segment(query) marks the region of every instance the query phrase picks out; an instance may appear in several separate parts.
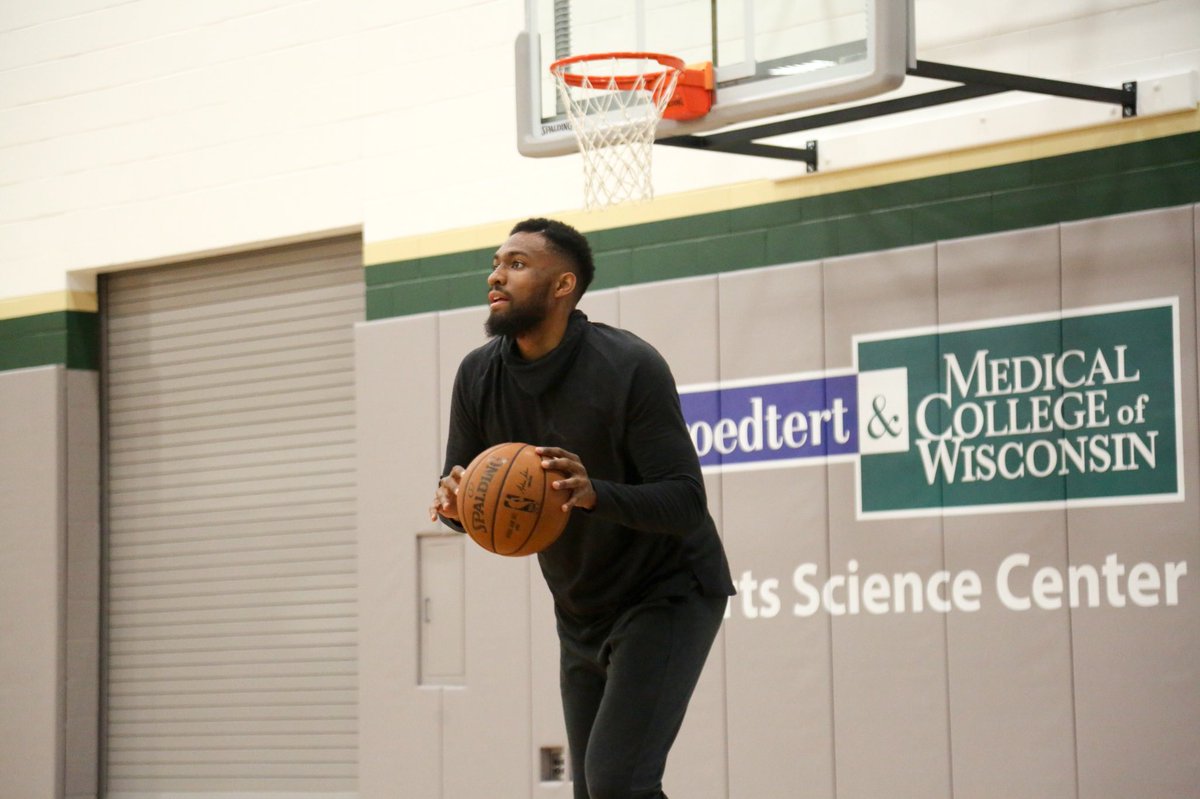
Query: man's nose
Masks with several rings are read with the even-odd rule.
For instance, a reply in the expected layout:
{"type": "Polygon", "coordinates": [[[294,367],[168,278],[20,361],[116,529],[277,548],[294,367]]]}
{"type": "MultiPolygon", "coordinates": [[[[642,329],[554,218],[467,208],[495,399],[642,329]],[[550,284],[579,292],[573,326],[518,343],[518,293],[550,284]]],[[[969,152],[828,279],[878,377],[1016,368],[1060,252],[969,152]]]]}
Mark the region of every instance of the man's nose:
{"type": "Polygon", "coordinates": [[[495,265],[489,275],[487,281],[489,286],[499,285],[503,282],[502,273],[503,270],[502,265],[495,265]]]}

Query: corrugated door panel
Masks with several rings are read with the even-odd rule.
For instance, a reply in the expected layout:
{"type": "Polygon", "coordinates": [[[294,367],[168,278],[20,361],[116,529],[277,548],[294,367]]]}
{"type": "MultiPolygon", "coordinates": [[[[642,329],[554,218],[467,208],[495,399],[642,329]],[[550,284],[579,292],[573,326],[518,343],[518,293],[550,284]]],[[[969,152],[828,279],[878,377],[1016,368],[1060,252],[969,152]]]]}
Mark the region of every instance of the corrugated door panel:
{"type": "Polygon", "coordinates": [[[356,236],[111,276],[104,285],[108,622],[106,774],[109,795],[292,792],[342,794],[356,790],[357,692],[353,325],[364,318],[361,248],[356,236]]]}

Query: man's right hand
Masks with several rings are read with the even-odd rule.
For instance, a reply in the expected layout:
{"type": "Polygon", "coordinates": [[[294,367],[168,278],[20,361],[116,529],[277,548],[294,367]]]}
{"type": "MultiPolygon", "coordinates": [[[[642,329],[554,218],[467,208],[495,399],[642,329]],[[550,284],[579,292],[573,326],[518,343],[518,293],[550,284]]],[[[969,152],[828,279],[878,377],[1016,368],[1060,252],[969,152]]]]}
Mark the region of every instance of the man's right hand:
{"type": "Polygon", "coordinates": [[[460,481],[465,469],[461,466],[456,465],[451,470],[449,474],[441,478],[438,484],[434,499],[429,508],[431,522],[437,522],[439,515],[448,519],[459,521],[459,517],[457,505],[457,493],[460,481]]]}

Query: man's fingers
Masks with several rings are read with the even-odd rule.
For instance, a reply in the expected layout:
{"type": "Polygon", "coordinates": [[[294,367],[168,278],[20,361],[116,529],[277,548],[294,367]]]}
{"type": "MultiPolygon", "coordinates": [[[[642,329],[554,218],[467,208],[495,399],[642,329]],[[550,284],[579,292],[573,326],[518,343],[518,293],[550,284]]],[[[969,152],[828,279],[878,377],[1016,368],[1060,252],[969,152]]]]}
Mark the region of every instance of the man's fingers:
{"type": "Polygon", "coordinates": [[[593,489],[586,468],[576,454],[557,447],[536,447],[537,453],[542,456],[542,467],[548,470],[559,472],[562,476],[552,481],[551,486],[557,490],[566,490],[570,492],[567,500],[562,507],[565,513],[575,507],[591,510],[595,505],[593,489]]]}
{"type": "Polygon", "coordinates": [[[565,459],[577,462],[580,460],[578,456],[564,449],[556,447],[536,447],[535,451],[545,459],[565,459]]]}
{"type": "Polygon", "coordinates": [[[457,493],[461,477],[466,470],[462,467],[456,465],[451,469],[450,473],[439,480],[438,487],[435,493],[435,497],[429,508],[431,521],[437,522],[439,514],[448,518],[457,519],[457,493]]]}
{"type": "Polygon", "coordinates": [[[451,515],[455,508],[455,503],[443,496],[440,493],[431,504],[429,509],[431,521],[437,521],[439,513],[444,516],[451,515]]]}
{"type": "Polygon", "coordinates": [[[557,471],[569,476],[582,474],[584,470],[582,463],[577,460],[566,458],[544,458],[542,461],[542,467],[548,470],[557,471]]]}

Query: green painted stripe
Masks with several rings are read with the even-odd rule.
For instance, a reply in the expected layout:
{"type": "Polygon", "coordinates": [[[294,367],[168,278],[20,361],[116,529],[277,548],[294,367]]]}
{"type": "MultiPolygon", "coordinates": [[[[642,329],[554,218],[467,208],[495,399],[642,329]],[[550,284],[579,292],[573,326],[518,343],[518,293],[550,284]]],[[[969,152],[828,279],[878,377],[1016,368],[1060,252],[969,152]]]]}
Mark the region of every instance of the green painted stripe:
{"type": "MultiPolygon", "coordinates": [[[[1129,212],[1200,202],[1200,133],[1192,132],[1135,143],[850,191],[593,232],[589,236],[596,256],[598,289],[818,259],[1129,212]]],[[[377,319],[481,305],[492,252],[491,247],[372,266],[365,270],[367,319],[377,319]]],[[[55,364],[80,369],[99,368],[99,315],[83,311],[62,311],[0,320],[0,370],[55,364]]]]}
{"type": "Polygon", "coordinates": [[[97,370],[99,365],[99,334],[98,313],[77,311],[60,311],[10,319],[0,320],[0,371],[14,369],[57,364],[74,369],[97,370]]]}
{"type": "MultiPolygon", "coordinates": [[[[598,268],[594,288],[610,288],[672,278],[697,276],[844,255],[1190,203],[1200,202],[1200,133],[1190,132],[1141,142],[867,188],[589,233],[598,268]]],[[[368,320],[481,305],[492,248],[370,266],[366,271],[368,320]]]]}

